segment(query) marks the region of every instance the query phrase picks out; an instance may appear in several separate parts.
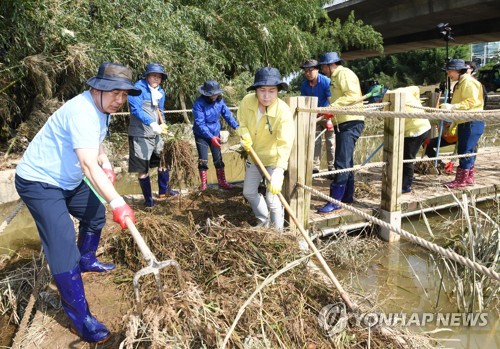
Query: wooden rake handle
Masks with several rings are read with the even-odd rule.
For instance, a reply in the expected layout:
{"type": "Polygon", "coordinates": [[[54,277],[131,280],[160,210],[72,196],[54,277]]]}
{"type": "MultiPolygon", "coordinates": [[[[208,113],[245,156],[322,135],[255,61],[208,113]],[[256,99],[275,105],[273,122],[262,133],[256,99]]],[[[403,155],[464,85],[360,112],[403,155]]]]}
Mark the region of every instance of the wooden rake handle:
{"type": "Polygon", "coordinates": [[[127,216],[125,219],[126,224],[128,229],[130,230],[131,234],[139,248],[143,256],[148,263],[152,263],[151,262],[156,260],[155,256],[153,254],[145,242],[142,236],[131,219],[127,216]]]}
{"type": "MultiPolygon", "coordinates": [[[[328,276],[331,280],[336,288],[339,292],[342,298],[347,305],[350,309],[354,310],[356,307],[350,300],[348,294],[344,290],[339,282],[329,267],[319,251],[314,244],[304,229],[302,225],[297,219],[293,213],[291,208],[280,191],[277,195],[282,204],[292,220],[298,228],[303,237],[321,264],[328,276]]],[[[251,146],[248,151],[255,161],[261,171],[264,175],[266,179],[270,182],[271,178],[268,172],[258,156],[251,146]]]]}

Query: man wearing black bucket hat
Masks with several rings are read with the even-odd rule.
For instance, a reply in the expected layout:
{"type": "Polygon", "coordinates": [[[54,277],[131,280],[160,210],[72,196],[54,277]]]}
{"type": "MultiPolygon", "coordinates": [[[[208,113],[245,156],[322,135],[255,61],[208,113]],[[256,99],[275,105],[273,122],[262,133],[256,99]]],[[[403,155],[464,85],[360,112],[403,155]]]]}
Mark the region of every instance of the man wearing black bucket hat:
{"type": "MultiPolygon", "coordinates": [[[[360,100],[362,96],[359,80],[355,73],[349,69],[343,66],[344,62],[339,56],[337,52],[325,52],[320,57],[320,64],[322,73],[331,78],[332,102],[332,106],[340,107],[345,106],[351,106],[356,102],[360,100]]],[[[336,170],[354,167],[353,156],[355,145],[364,128],[364,116],[360,115],[337,115],[332,118],[333,122],[336,142],[334,166],[336,170]]],[[[354,172],[336,173],[330,187],[330,197],[346,203],[352,203],[354,200],[353,196],[354,192],[354,172]]],[[[342,209],[341,207],[333,203],[329,202],[318,210],[319,213],[327,213],[342,209]]]]}
{"type": "Polygon", "coordinates": [[[102,144],[108,130],[109,114],[119,111],[127,99],[127,95],[137,95],[141,92],[132,85],[132,74],[129,68],[116,63],[102,63],[96,76],[86,82],[91,88],[68,101],[52,115],[30,143],[17,167],[15,182],[17,191],[35,220],[49,267],[61,296],[62,305],[71,322],[71,330],[87,342],[101,343],[110,338],[110,331],[90,313],[85,296],[81,272],[104,272],[114,268],[114,264],[98,262],[95,255],[105,221],[105,207],[84,181],[84,175],[94,188],[112,207],[114,220],[126,229],[126,216],[135,222],[134,213],[114,188],[115,176],[102,144]],[[75,240],[75,227],[71,216],[79,221],[78,243],[75,240]]]}
{"type": "MultiPolygon", "coordinates": [[[[467,73],[468,67],[462,59],[451,59],[443,69],[446,70],[448,76],[451,80],[456,82],[451,103],[443,103],[440,108],[446,110],[459,110],[457,111],[469,110],[478,111],[483,110],[484,101],[483,90],[480,82],[467,73]]],[[[454,123],[457,124],[458,144],[457,151],[458,155],[474,153],[485,126],[484,121],[465,121],[455,120],[454,123]]],[[[455,179],[443,185],[449,188],[463,187],[475,184],[475,156],[460,158],[455,179]]]]}
{"type": "Polygon", "coordinates": [[[231,128],[236,129],[240,126],[225,103],[222,97],[223,90],[217,81],[213,80],[207,80],[197,89],[201,96],[197,98],[193,105],[193,112],[194,120],[193,129],[198,155],[198,168],[200,175],[201,183],[200,190],[205,190],[207,186],[208,156],[208,148],[210,148],[216,172],[219,188],[228,190],[233,188],[232,184],[227,183],[225,176],[224,163],[222,159],[220,132],[221,128],[220,117],[221,115],[231,128]]]}
{"type": "Polygon", "coordinates": [[[248,200],[257,219],[259,226],[273,225],[276,229],[282,229],[284,225],[284,214],[283,207],[277,195],[281,190],[284,177],[284,172],[287,168],[295,133],[292,114],[288,105],[278,97],[278,92],[287,89],[288,85],[282,80],[278,69],[270,67],[260,68],[256,73],[253,84],[246,91],[256,91],[245,96],[241,102],[238,111],[238,119],[240,123],[239,134],[241,138],[241,143],[247,151],[252,147],[271,176],[271,180],[267,187],[265,200],[258,191],[259,185],[263,177],[262,173],[251,157],[247,159],[243,193],[244,197],[248,200]]]}
{"type": "MultiPolygon", "coordinates": [[[[330,105],[330,99],[331,95],[330,86],[330,79],[324,75],[319,73],[319,62],[313,59],[309,59],[304,62],[301,67],[303,69],[306,80],[300,85],[301,96],[314,96],[318,97],[318,107],[326,107],[330,105]]],[[[333,130],[333,126],[328,114],[317,114],[318,120],[316,124],[316,138],[314,152],[313,169],[313,173],[319,173],[321,161],[322,145],[322,139],[321,134],[325,133],[325,142],[327,157],[327,162],[328,170],[332,171],[334,167],[335,137],[333,130]]]]}
{"type": "Polygon", "coordinates": [[[146,66],[145,72],[142,75],[142,79],[138,80],[134,86],[142,92],[139,96],[128,96],[131,114],[128,128],[129,142],[129,164],[128,173],[138,173],[138,179],[144,198],[146,207],[151,207],[155,205],[152,192],[150,176],[148,172],[150,168],[158,167],[158,199],[162,199],[168,196],[175,196],[179,192],[172,190],[169,186],[169,170],[160,165],[160,157],[163,150],[164,142],[160,135],[161,133],[166,131],[166,125],[163,119],[165,98],[165,93],[160,84],[168,77],[162,65],[158,63],[151,63],[146,66]]]}

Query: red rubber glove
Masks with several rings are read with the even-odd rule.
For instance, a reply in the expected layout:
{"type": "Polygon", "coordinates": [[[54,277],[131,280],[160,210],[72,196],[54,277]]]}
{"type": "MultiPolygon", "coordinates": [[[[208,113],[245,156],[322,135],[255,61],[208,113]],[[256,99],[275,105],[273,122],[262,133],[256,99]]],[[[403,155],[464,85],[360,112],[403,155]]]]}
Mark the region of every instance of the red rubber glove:
{"type": "Polygon", "coordinates": [[[427,139],[426,137],[422,143],[422,146],[425,147],[429,145],[430,141],[430,137],[427,137],[427,139]]]}
{"type": "Polygon", "coordinates": [[[331,120],[329,119],[327,119],[325,126],[325,127],[327,130],[328,131],[332,131],[333,129],[333,124],[331,120]]]}
{"type": "Polygon", "coordinates": [[[135,224],[135,216],[133,211],[130,207],[124,200],[122,197],[119,197],[114,199],[109,203],[113,211],[113,220],[120,225],[123,229],[127,229],[126,221],[126,217],[129,217],[135,224]]]}
{"type": "Polygon", "coordinates": [[[221,143],[220,145],[221,139],[219,137],[215,136],[213,137],[212,137],[211,141],[212,145],[213,145],[218,148],[221,148],[221,143]]]}
{"type": "Polygon", "coordinates": [[[323,114],[324,119],[327,120],[331,119],[336,115],[332,113],[327,113],[329,114],[323,114]]]}
{"type": "Polygon", "coordinates": [[[102,169],[103,171],[106,175],[113,185],[115,185],[116,181],[116,175],[113,170],[110,163],[105,163],[102,165],[102,169]]]}

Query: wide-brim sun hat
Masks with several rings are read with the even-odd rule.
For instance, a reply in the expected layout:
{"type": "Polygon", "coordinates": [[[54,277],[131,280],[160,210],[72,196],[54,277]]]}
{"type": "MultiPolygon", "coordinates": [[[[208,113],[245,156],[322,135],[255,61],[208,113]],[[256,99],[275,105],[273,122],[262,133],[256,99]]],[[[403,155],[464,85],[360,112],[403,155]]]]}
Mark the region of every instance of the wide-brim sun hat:
{"type": "Polygon", "coordinates": [[[301,69],[312,68],[318,68],[319,64],[317,60],[311,59],[307,59],[300,67],[301,69]]]}
{"type": "Polygon", "coordinates": [[[95,89],[103,91],[123,90],[127,91],[129,95],[136,96],[141,95],[141,90],[134,86],[132,78],[132,71],[127,67],[120,64],[108,62],[105,62],[100,64],[97,75],[89,79],[86,84],[95,89]]]}
{"type": "Polygon", "coordinates": [[[462,59],[452,59],[441,69],[446,71],[449,70],[458,70],[458,71],[462,70],[466,69],[465,70],[469,68],[465,63],[466,62],[462,59]]]}
{"type": "Polygon", "coordinates": [[[247,91],[255,90],[257,88],[261,86],[277,86],[281,90],[288,90],[288,84],[281,79],[281,75],[278,69],[273,67],[265,67],[256,71],[253,85],[247,88],[247,91]]]}
{"type": "Polygon", "coordinates": [[[164,68],[161,64],[157,63],[151,63],[147,65],[145,71],[142,75],[144,77],[145,77],[149,74],[153,73],[157,73],[161,75],[162,75],[162,81],[166,79],[167,78],[167,74],[164,69],[164,68]]]}
{"type": "Polygon", "coordinates": [[[337,62],[342,62],[344,61],[340,58],[338,53],[336,52],[328,52],[321,54],[319,60],[319,65],[330,64],[339,63],[337,62]]]}
{"type": "Polygon", "coordinates": [[[206,96],[212,96],[216,95],[221,94],[225,91],[224,90],[220,88],[220,86],[218,82],[214,80],[207,80],[202,85],[198,87],[198,91],[201,95],[206,96]]]}

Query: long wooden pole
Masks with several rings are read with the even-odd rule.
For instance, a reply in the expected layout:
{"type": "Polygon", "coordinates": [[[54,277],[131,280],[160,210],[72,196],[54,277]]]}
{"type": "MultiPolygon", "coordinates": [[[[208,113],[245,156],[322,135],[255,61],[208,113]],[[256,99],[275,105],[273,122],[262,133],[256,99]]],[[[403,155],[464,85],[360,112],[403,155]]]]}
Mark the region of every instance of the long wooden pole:
{"type": "MultiPolygon", "coordinates": [[[[300,222],[298,221],[289,205],[280,191],[277,195],[282,204],[292,220],[298,228],[303,237],[321,264],[327,274],[332,281],[336,288],[339,292],[342,298],[348,307],[353,310],[357,308],[350,300],[348,295],[343,288],[329,267],[319,251],[314,244],[310,238],[300,222]]],[[[249,152],[254,159],[256,163],[267,180],[270,182],[271,178],[268,172],[258,156],[255,152],[253,148],[249,147],[249,152]]]]}

